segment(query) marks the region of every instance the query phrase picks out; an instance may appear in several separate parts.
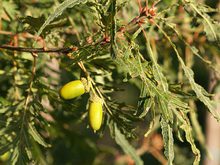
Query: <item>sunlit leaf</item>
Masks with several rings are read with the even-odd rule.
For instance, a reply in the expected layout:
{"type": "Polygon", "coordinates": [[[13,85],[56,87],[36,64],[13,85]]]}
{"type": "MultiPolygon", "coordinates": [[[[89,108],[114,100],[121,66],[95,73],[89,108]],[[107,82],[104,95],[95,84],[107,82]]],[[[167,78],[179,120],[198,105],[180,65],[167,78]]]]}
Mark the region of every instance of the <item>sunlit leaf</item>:
{"type": "Polygon", "coordinates": [[[165,150],[164,153],[166,157],[168,160],[168,164],[171,165],[173,164],[174,156],[174,146],[173,133],[172,129],[169,124],[165,121],[163,117],[162,117],[160,122],[162,130],[162,133],[164,141],[164,146],[165,150]]]}
{"type": "Polygon", "coordinates": [[[66,0],[60,4],[55,10],[46,20],[39,30],[38,29],[37,35],[39,36],[47,25],[51,24],[49,23],[51,22],[56,18],[62,14],[67,8],[71,8],[75,6],[76,5],[80,4],[85,3],[88,1],[86,0],[66,0]]]}
{"type": "Polygon", "coordinates": [[[134,161],[136,165],[142,165],[144,164],[140,157],[137,154],[135,150],[129,143],[126,139],[124,135],[120,132],[120,129],[119,131],[116,125],[115,127],[115,139],[118,145],[120,145],[123,150],[126,154],[130,155],[131,157],[134,161]]]}
{"type": "Polygon", "coordinates": [[[50,145],[46,143],[42,137],[37,131],[35,127],[30,123],[28,125],[29,130],[28,128],[28,130],[30,134],[33,138],[33,139],[43,146],[46,147],[50,147],[50,145]]]}

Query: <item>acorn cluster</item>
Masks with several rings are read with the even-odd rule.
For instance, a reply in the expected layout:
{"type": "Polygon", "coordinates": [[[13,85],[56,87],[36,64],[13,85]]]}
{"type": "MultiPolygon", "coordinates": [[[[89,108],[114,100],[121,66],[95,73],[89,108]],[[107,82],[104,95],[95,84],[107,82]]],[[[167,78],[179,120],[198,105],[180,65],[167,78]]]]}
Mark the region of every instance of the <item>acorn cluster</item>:
{"type": "MultiPolygon", "coordinates": [[[[68,100],[75,98],[84,94],[90,91],[90,83],[84,78],[80,79],[82,80],[75,80],[68,83],[63,86],[60,90],[60,95],[63,99],[68,100]]],[[[90,98],[89,103],[89,107],[88,111],[89,115],[89,122],[90,126],[94,131],[95,132],[101,128],[103,116],[102,99],[98,97],[95,93],[93,93],[90,98]]]]}

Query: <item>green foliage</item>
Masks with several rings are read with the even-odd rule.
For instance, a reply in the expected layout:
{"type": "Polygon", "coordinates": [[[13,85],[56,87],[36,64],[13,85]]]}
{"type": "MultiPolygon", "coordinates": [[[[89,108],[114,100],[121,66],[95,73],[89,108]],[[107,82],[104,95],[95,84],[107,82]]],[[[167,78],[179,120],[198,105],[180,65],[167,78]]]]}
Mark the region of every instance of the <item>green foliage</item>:
{"type": "MultiPolygon", "coordinates": [[[[99,164],[104,161],[108,164],[119,164],[116,153],[123,155],[117,145],[121,147],[125,154],[129,155],[137,165],[144,164],[144,153],[139,153],[138,147],[141,140],[149,138],[153,134],[160,133],[163,138],[164,148],[164,155],[169,165],[184,162],[199,164],[201,159],[201,148],[205,150],[205,142],[201,127],[198,120],[199,111],[195,103],[203,104],[216,120],[220,121],[220,115],[216,110],[216,103],[212,99],[213,95],[208,93],[203,86],[196,81],[195,76],[199,71],[193,68],[199,60],[217,75],[219,65],[215,60],[220,55],[219,11],[208,6],[204,3],[198,3],[192,0],[171,0],[161,1],[155,4],[150,0],[146,10],[139,11],[137,1],[119,0],[76,0],[54,1],[49,0],[39,1],[13,1],[1,0],[0,6],[0,155],[10,151],[9,164],[99,164]],[[88,128],[88,100],[94,93],[102,99],[104,110],[104,117],[101,129],[95,134],[88,128]],[[70,81],[82,78],[86,78],[90,84],[90,92],[72,100],[63,100],[59,95],[60,87],[70,81]],[[126,100],[119,100],[115,99],[120,90],[117,85],[124,85],[134,86],[140,98],[132,97],[133,103],[128,101],[130,88],[125,90],[126,100]],[[25,51],[8,50],[1,45],[9,45],[15,47],[26,47],[25,51]],[[189,146],[180,150],[177,143],[188,142],[189,146]],[[187,154],[190,150],[194,156],[194,160],[187,160],[187,154]],[[105,139],[108,135],[114,140],[105,145],[105,139]],[[59,52],[59,48],[66,48],[70,48],[65,52],[59,52]],[[46,51],[58,47],[55,52],[50,53],[46,51]],[[35,52],[29,50],[34,46],[35,52]],[[40,47],[41,53],[36,52],[40,47]],[[182,155],[178,159],[176,155],[182,155]]],[[[163,158],[162,148],[159,152],[163,158]]],[[[202,66],[201,73],[206,69],[202,66]]],[[[122,163],[126,164],[126,159],[122,163]]]]}

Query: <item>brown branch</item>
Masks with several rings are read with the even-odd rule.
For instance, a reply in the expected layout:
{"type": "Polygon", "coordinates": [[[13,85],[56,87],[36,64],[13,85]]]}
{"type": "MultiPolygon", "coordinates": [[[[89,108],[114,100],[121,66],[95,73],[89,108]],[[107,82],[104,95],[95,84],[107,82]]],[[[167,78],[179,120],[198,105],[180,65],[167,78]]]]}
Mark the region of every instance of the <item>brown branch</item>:
{"type": "Polygon", "coordinates": [[[18,47],[6,45],[0,45],[0,49],[5,49],[15,51],[24,52],[39,53],[68,53],[72,51],[74,51],[74,49],[72,48],[54,48],[50,49],[38,48],[32,48],[22,47],[18,47]]]}
{"type": "MultiPolygon", "coordinates": [[[[68,53],[74,51],[78,49],[77,47],[69,48],[71,47],[65,48],[55,48],[49,49],[41,48],[37,48],[19,47],[7,45],[0,45],[0,49],[5,49],[13,51],[25,52],[36,53],[68,53]]],[[[140,11],[139,16],[137,16],[128,23],[127,25],[120,27],[117,33],[119,33],[118,35],[120,36],[120,32],[121,33],[128,32],[133,30],[137,27],[139,27],[139,23],[140,25],[142,21],[143,23],[143,19],[147,18],[149,15],[146,13],[148,12],[144,10],[140,10],[140,11]]],[[[96,43],[97,44],[105,44],[109,43],[108,38],[105,36],[102,40],[96,43]]],[[[9,35],[14,35],[13,33],[5,31],[0,31],[0,34],[9,35]]],[[[140,6],[140,9],[143,7],[140,6]]],[[[154,16],[150,16],[151,17],[155,16],[153,15],[154,16]]],[[[140,2],[139,0],[137,1],[140,2]]]]}

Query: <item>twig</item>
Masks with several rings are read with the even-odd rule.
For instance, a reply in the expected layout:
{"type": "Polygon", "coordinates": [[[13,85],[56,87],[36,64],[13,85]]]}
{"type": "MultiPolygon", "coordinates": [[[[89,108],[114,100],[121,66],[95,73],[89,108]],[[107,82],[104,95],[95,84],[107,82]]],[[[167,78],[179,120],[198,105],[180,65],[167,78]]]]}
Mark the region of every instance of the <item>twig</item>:
{"type": "Polygon", "coordinates": [[[3,35],[14,35],[14,33],[6,31],[0,30],[0,34],[3,35]]]}
{"type": "Polygon", "coordinates": [[[69,48],[54,48],[50,49],[38,48],[32,48],[22,47],[18,47],[6,45],[0,45],[0,48],[3,49],[12,50],[22,52],[38,53],[68,53],[72,51],[73,51],[73,49],[68,47],[69,48]]]}
{"type": "MultiPolygon", "coordinates": [[[[57,48],[45,49],[44,47],[42,48],[37,48],[19,47],[7,45],[0,45],[0,49],[5,49],[15,51],[23,52],[38,53],[67,53],[77,50],[75,49],[70,47],[64,48],[57,48]]],[[[120,32],[124,33],[134,29],[130,27],[135,27],[142,19],[147,17],[144,10],[142,12],[141,7],[142,9],[141,5],[140,0],[138,0],[139,4],[140,11],[140,15],[135,17],[135,18],[131,20],[128,24],[119,28],[118,32],[120,33],[120,32]]],[[[102,40],[97,42],[96,44],[105,44],[110,43],[110,42],[106,40],[107,36],[105,36],[102,40]]],[[[9,35],[13,35],[13,33],[4,31],[0,31],[0,34],[9,35]]]]}

